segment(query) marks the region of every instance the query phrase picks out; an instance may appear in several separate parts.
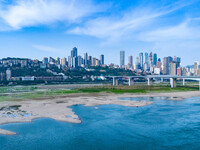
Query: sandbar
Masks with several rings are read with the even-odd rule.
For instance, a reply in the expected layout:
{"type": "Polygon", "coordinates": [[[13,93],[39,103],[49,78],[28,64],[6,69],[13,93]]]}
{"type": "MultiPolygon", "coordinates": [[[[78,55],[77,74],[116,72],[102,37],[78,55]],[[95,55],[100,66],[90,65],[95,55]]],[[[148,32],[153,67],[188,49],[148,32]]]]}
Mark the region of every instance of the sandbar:
{"type": "MultiPolygon", "coordinates": [[[[51,118],[60,121],[75,123],[81,123],[81,120],[77,114],[73,110],[70,106],[77,105],[93,106],[102,105],[107,105],[112,104],[125,106],[132,107],[140,107],[153,104],[153,102],[149,101],[141,100],[143,101],[138,101],[120,100],[120,98],[127,97],[169,97],[169,100],[183,100],[186,98],[195,97],[200,96],[200,91],[191,91],[189,92],[185,92],[163,93],[159,93],[137,94],[112,94],[106,93],[86,94],[70,94],[66,96],[61,96],[44,99],[29,99],[21,101],[9,101],[0,103],[0,125],[5,124],[11,123],[30,122],[34,119],[41,118],[51,118]]],[[[0,134],[11,135],[17,134],[14,132],[0,129],[0,134]]]]}

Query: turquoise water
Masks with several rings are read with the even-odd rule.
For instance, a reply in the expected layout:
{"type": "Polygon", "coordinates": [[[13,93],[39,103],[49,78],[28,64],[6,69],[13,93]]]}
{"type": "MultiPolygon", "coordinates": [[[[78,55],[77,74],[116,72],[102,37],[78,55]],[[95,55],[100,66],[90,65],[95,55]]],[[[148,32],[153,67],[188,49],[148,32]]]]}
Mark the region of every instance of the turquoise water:
{"type": "Polygon", "coordinates": [[[70,149],[75,150],[105,150],[109,149],[120,150],[122,149],[127,150],[139,149],[143,150],[148,149],[185,149],[187,150],[200,149],[200,97],[183,100],[185,101],[170,101],[165,98],[125,98],[132,100],[143,100],[154,101],[153,105],[141,107],[127,107],[115,105],[106,105],[98,106],[98,110],[93,107],[86,107],[82,105],[77,105],[72,107],[82,120],[82,124],[75,124],[56,121],[52,119],[39,119],[35,120],[31,123],[20,123],[4,125],[0,126],[1,128],[17,132],[18,134],[14,136],[8,136],[0,135],[0,150],[46,150],[66,150],[70,149]]]}

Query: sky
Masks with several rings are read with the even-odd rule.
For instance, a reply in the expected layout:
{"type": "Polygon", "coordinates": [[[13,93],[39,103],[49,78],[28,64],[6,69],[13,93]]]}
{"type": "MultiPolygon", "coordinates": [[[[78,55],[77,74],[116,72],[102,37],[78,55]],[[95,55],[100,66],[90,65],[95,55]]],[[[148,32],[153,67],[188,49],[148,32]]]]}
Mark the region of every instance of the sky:
{"type": "Polygon", "coordinates": [[[174,56],[181,57],[183,66],[192,64],[196,61],[200,61],[200,0],[0,0],[0,58],[9,57],[15,57],[37,59],[42,60],[43,57],[67,57],[70,53],[73,47],[77,46],[79,55],[83,55],[83,53],[88,52],[88,54],[99,58],[99,55],[105,54],[105,63],[114,63],[119,64],[119,56],[120,50],[124,50],[126,54],[126,63],[128,63],[128,56],[132,55],[135,61],[140,52],[152,52],[158,54],[158,58],[162,58],[166,56],[174,56]]]}

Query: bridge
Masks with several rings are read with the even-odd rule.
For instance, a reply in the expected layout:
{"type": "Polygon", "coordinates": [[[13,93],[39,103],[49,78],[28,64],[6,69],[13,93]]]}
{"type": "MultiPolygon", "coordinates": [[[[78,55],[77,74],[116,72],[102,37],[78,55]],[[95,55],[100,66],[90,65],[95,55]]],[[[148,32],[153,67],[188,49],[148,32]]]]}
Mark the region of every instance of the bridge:
{"type": "Polygon", "coordinates": [[[200,76],[186,76],[170,75],[148,75],[146,76],[106,76],[106,78],[112,78],[113,80],[113,86],[119,86],[118,81],[120,78],[124,78],[128,79],[129,83],[129,86],[133,86],[134,84],[134,79],[142,78],[147,80],[147,85],[149,86],[153,84],[153,79],[161,79],[161,81],[162,83],[164,79],[170,79],[170,83],[171,87],[172,88],[176,87],[176,80],[178,79],[182,79],[183,83],[184,86],[185,84],[185,80],[192,80],[199,81],[199,87],[200,85],[200,76]]]}

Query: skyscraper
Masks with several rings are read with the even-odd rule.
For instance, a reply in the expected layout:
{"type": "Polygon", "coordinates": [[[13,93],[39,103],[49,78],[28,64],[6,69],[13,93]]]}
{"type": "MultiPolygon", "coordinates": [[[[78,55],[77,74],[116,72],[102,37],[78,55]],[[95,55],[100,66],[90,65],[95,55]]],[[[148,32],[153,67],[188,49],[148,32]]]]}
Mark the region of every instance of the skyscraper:
{"type": "Polygon", "coordinates": [[[78,57],[73,57],[72,60],[72,66],[73,68],[77,68],[78,66],[78,57]]]}
{"type": "Polygon", "coordinates": [[[94,57],[92,57],[92,66],[96,66],[96,58],[94,57]]]}
{"type": "Polygon", "coordinates": [[[75,46],[71,51],[71,58],[76,57],[77,57],[77,52],[78,54],[77,49],[75,46]]]}
{"type": "Polygon", "coordinates": [[[161,65],[162,65],[160,57],[157,62],[156,67],[161,69],[161,65]]]}
{"type": "Polygon", "coordinates": [[[104,65],[104,55],[102,55],[104,54],[100,55],[100,65],[104,65]]]}
{"type": "Polygon", "coordinates": [[[92,56],[88,56],[88,61],[87,59],[88,65],[89,66],[93,65],[92,64],[92,56]]]}
{"type": "Polygon", "coordinates": [[[197,60],[195,63],[194,61],[194,75],[197,76],[198,75],[199,63],[197,60]]]}
{"type": "Polygon", "coordinates": [[[144,66],[145,64],[144,69],[146,72],[150,67],[149,63],[150,64],[149,58],[149,54],[147,53],[145,53],[145,61],[144,66]]]}
{"type": "Polygon", "coordinates": [[[151,65],[153,61],[153,53],[151,52],[149,53],[149,57],[150,65],[151,65]]]}
{"type": "Polygon", "coordinates": [[[129,60],[128,64],[130,68],[131,67],[133,66],[133,56],[129,56],[128,60],[129,60]]]}
{"type": "Polygon", "coordinates": [[[88,66],[88,54],[86,53],[84,53],[84,65],[87,66],[88,66]]]}
{"type": "Polygon", "coordinates": [[[176,75],[177,73],[177,63],[174,61],[173,60],[170,64],[170,75],[176,75]]]}
{"type": "Polygon", "coordinates": [[[59,65],[60,63],[60,58],[58,57],[56,57],[55,60],[56,65],[59,65]]]}
{"type": "Polygon", "coordinates": [[[120,51],[120,67],[122,68],[125,64],[125,51],[120,51]]]}
{"type": "Polygon", "coordinates": [[[163,60],[163,74],[165,75],[169,75],[170,73],[170,64],[172,61],[172,57],[168,56],[169,57],[164,57],[163,60]]]}
{"type": "Polygon", "coordinates": [[[62,65],[62,66],[66,66],[67,61],[65,57],[63,58],[62,59],[62,63],[61,61],[62,65]]]}
{"type": "Polygon", "coordinates": [[[144,70],[143,69],[143,53],[140,53],[139,56],[140,69],[144,70]]]}
{"type": "Polygon", "coordinates": [[[176,58],[177,63],[177,67],[180,67],[181,63],[181,58],[179,57],[176,58]]]}
{"type": "Polygon", "coordinates": [[[78,65],[78,60],[77,56],[78,52],[76,47],[74,47],[71,51],[71,61],[72,59],[71,63],[72,62],[71,66],[74,68],[76,68],[78,65]]]}
{"type": "Polygon", "coordinates": [[[43,59],[43,64],[47,65],[48,63],[48,59],[49,58],[45,57],[43,59]]]}
{"type": "Polygon", "coordinates": [[[71,56],[68,56],[68,67],[72,67],[72,60],[71,56]]]}
{"type": "Polygon", "coordinates": [[[157,54],[155,52],[153,55],[153,65],[156,66],[157,62],[157,54]]]}

